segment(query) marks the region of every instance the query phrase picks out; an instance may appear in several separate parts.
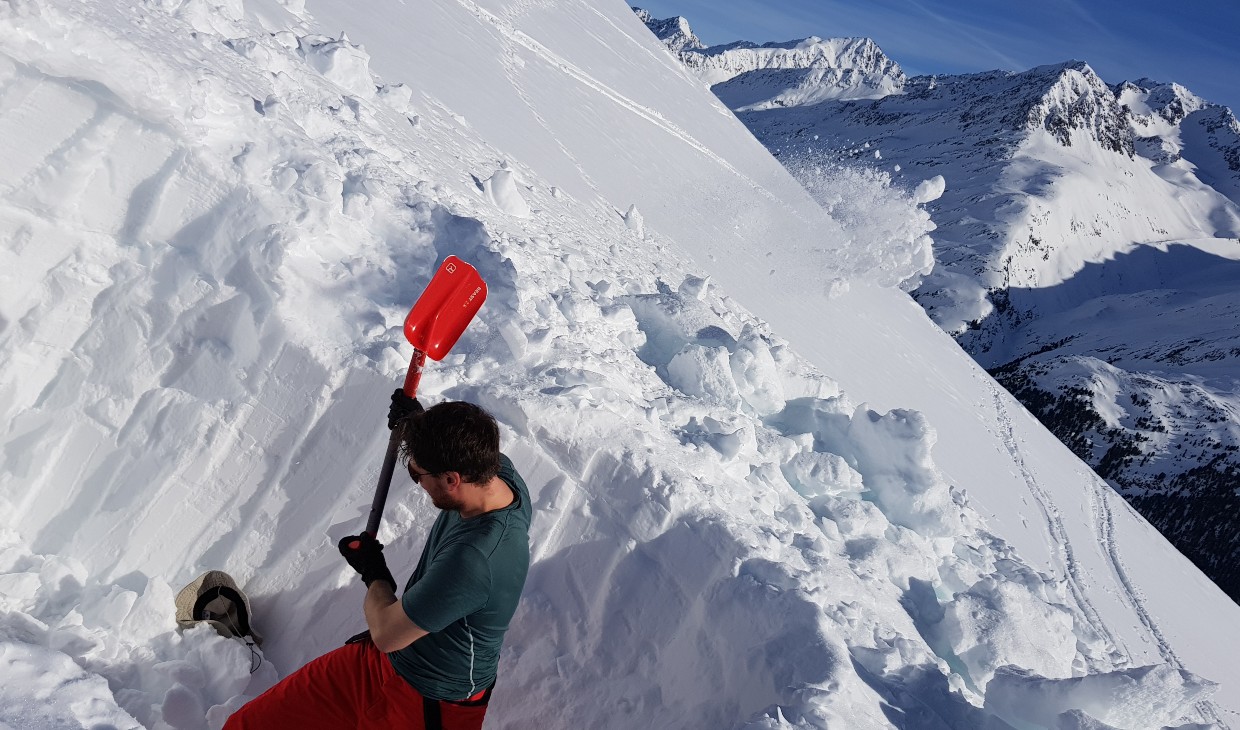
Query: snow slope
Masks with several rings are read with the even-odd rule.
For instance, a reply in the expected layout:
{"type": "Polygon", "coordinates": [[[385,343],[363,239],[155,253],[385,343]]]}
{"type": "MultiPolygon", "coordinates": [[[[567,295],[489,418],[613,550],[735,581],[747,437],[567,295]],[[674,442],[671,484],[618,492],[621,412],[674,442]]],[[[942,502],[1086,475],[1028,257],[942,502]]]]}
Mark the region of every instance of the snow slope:
{"type": "MultiPolygon", "coordinates": [[[[488,727],[1085,727],[1237,723],[1237,609],[998,387],[895,286],[912,284],[929,268],[928,217],[914,198],[868,177],[839,182],[827,214],[701,85],[679,70],[624,4],[506,2],[246,4],[197,0],[130,6],[64,1],[0,4],[0,259],[0,528],[0,723],[13,727],[216,727],[243,700],[359,629],[362,591],[332,545],[363,524],[384,443],[383,406],[408,357],[399,322],[440,258],[454,252],[479,266],[492,296],[454,352],[423,378],[424,399],[470,398],[493,410],[535,499],[534,566],[505,650],[488,727]],[[251,595],[265,644],[256,672],[248,649],[207,631],[173,632],[173,592],[208,567],[229,570],[251,595]],[[882,211],[883,226],[859,225],[860,210],[882,211]]],[[[418,552],[434,508],[406,482],[395,485],[381,536],[397,574],[418,552]]]]}

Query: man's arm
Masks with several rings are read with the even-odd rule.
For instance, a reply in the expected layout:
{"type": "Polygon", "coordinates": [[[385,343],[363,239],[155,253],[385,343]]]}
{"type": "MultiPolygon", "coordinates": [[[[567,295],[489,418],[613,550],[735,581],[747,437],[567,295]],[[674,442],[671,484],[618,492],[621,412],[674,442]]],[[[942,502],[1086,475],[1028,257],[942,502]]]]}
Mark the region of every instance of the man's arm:
{"type": "Polygon", "coordinates": [[[404,648],[430,633],[415,624],[406,614],[400,600],[396,596],[390,584],[383,580],[375,580],[369,586],[364,603],[364,615],[374,644],[381,652],[388,653],[404,648]]]}

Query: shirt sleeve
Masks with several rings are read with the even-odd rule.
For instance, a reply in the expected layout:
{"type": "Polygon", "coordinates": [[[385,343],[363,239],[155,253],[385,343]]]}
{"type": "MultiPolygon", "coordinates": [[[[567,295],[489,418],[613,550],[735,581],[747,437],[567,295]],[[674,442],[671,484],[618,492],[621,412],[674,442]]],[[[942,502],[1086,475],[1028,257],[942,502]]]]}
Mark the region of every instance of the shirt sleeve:
{"type": "Polygon", "coordinates": [[[454,622],[484,607],[488,603],[491,585],[490,566],[485,557],[473,546],[464,545],[450,547],[440,552],[431,562],[422,578],[412,585],[402,596],[402,606],[407,616],[419,627],[432,633],[441,631],[454,622]]]}

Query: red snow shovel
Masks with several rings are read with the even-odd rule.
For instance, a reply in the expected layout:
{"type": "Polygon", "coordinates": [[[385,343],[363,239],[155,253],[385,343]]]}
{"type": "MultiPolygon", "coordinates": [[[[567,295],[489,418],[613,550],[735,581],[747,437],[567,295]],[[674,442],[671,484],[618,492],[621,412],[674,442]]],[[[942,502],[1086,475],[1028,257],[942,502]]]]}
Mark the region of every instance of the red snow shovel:
{"type": "MultiPolygon", "coordinates": [[[[405,336],[415,349],[402,389],[409,397],[415,397],[426,357],[439,361],[448,353],[472,320],[487,296],[487,286],[473,266],[451,255],[446,258],[408,314],[404,324],[405,336]]],[[[396,463],[400,442],[399,430],[392,430],[365,532],[376,537],[396,463]]]]}

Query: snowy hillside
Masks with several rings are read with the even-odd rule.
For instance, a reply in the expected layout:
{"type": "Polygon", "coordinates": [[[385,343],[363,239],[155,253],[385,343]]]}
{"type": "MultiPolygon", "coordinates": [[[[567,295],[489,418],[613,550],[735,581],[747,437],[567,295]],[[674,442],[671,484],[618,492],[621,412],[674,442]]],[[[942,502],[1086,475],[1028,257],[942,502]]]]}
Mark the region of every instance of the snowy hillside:
{"type": "Polygon", "coordinates": [[[1084,62],[1071,62],[1024,71],[913,78],[900,94],[869,102],[833,103],[740,114],[743,121],[811,188],[844,161],[909,188],[928,178],[945,179],[945,193],[933,205],[937,268],[914,293],[932,316],[1082,458],[1102,474],[1234,598],[1240,596],[1240,550],[1232,539],[1240,473],[1240,349],[1235,342],[1240,224],[1240,129],[1231,111],[1200,99],[1182,86],[1143,80],[1108,86],[1084,62]]]}
{"type": "MultiPolygon", "coordinates": [[[[450,252],[477,264],[492,294],[453,354],[423,377],[423,399],[468,398],[492,409],[535,501],[530,578],[507,642],[487,728],[637,728],[1240,726],[1240,683],[1232,669],[1240,611],[1007,395],[902,293],[929,271],[932,184],[911,195],[867,174],[824,176],[811,197],[707,90],[680,70],[624,4],[493,2],[170,2],[140,6],[54,1],[0,6],[0,428],[0,727],[215,728],[248,697],[360,629],[362,589],[333,544],[363,525],[385,440],[384,403],[410,356],[399,323],[438,262],[450,252]],[[208,567],[229,570],[252,596],[263,657],[206,629],[174,632],[172,594],[208,567]]],[[[399,479],[380,535],[396,574],[407,574],[434,513],[422,491],[399,479]]]]}

